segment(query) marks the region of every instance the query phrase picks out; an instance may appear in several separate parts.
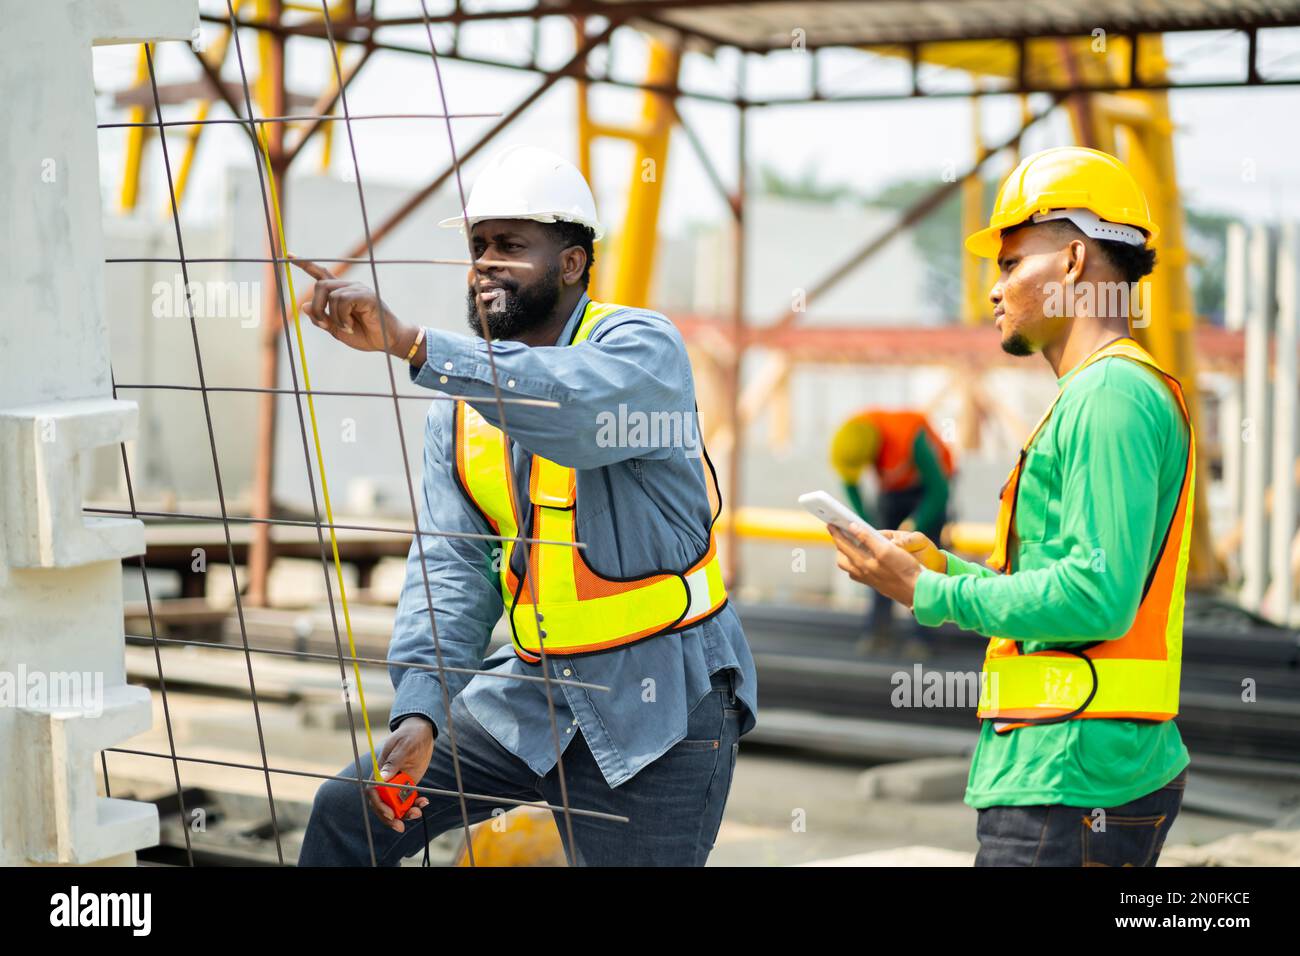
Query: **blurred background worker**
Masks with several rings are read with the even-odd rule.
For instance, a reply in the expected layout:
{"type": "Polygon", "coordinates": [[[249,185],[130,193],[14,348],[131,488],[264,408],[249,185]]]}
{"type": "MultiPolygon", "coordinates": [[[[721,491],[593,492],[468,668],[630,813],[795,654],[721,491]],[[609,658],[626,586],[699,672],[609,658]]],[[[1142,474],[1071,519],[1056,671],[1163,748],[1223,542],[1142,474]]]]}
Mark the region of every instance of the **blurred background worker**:
{"type": "MultiPolygon", "coordinates": [[[[920,411],[866,408],[847,418],[834,435],[831,445],[831,462],[842,481],[849,505],[861,516],[878,528],[920,531],[933,541],[939,541],[946,517],[953,466],[951,452],[920,411]],[[875,471],[878,488],[874,509],[866,506],[858,482],[867,467],[875,471]]],[[[863,649],[882,650],[892,634],[892,599],[876,591],[868,612],[863,649]]],[[[922,637],[924,629],[912,622],[913,640],[922,637]]],[[[925,647],[910,641],[907,650],[921,652],[925,647]]]]}

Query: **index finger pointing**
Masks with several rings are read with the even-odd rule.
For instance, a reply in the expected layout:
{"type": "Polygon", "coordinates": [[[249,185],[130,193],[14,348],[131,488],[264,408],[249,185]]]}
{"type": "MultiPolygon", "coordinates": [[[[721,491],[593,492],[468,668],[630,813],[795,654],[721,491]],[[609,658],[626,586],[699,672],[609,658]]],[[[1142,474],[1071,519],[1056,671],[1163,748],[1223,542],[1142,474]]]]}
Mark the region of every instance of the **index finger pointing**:
{"type": "Polygon", "coordinates": [[[295,258],[291,258],[290,262],[304,271],[313,278],[317,280],[331,279],[336,278],[330,271],[308,260],[295,258]]]}

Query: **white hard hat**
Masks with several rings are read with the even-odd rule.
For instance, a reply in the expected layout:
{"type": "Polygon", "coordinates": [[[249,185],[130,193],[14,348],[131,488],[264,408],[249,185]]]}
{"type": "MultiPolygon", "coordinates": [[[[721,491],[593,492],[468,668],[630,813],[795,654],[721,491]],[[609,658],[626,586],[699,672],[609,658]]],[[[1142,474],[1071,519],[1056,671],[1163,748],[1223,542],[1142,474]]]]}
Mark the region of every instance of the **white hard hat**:
{"type": "MultiPolygon", "coordinates": [[[[504,149],[493,157],[474,183],[465,211],[470,226],[481,221],[495,219],[526,219],[547,223],[570,221],[593,228],[596,240],[603,238],[603,229],[599,222],[591,189],[580,172],[572,163],[549,151],[529,145],[516,145],[504,149]]],[[[465,226],[465,217],[459,215],[441,221],[440,225],[448,228],[465,226]]]]}

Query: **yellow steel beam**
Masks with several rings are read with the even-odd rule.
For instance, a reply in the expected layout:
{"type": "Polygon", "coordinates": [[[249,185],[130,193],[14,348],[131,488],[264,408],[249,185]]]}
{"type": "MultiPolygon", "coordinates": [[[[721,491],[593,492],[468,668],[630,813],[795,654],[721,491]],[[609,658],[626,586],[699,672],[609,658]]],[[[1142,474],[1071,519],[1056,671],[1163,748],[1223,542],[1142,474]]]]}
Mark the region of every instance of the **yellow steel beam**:
{"type": "MultiPolygon", "coordinates": [[[[963,249],[961,260],[961,306],[963,323],[970,325],[980,324],[992,311],[986,299],[988,288],[985,284],[984,259],[977,257],[963,249]]],[[[982,176],[971,176],[961,185],[961,201],[962,237],[966,236],[984,227],[987,222],[984,210],[984,182],[982,176]]],[[[973,136],[974,158],[977,163],[987,152],[982,133],[981,99],[973,96],[970,101],[973,136]]]]}
{"type": "MultiPolygon", "coordinates": [[[[667,96],[647,91],[642,93],[641,125],[634,140],[636,146],[624,221],[619,235],[617,260],[611,300],[626,305],[643,307],[648,305],[657,247],[658,221],[674,113],[667,96]]],[[[651,40],[646,80],[649,85],[676,85],[680,63],[680,49],[651,40]]]]}
{"type": "MultiPolygon", "coordinates": [[[[178,208],[182,205],[186,192],[186,188],[201,139],[206,127],[201,124],[188,127],[185,149],[178,170],[175,186],[176,203],[178,208]]],[[[200,53],[219,75],[226,58],[230,44],[231,32],[228,28],[223,28],[217,40],[211,49],[200,53]]],[[[194,118],[201,123],[210,115],[212,99],[203,99],[198,102],[194,118]]],[[[233,0],[232,6],[237,15],[242,0],[233,0]]],[[[171,208],[169,203],[164,210],[164,218],[171,216],[171,208]]]]}
{"type": "MultiPolygon", "coordinates": [[[[657,228],[670,139],[675,114],[668,96],[643,91],[640,122],[633,126],[622,126],[594,121],[590,109],[590,84],[581,78],[576,83],[577,103],[578,167],[589,183],[593,181],[592,146],[597,138],[612,138],[631,142],[635,148],[625,218],[617,240],[615,271],[610,282],[608,270],[593,275],[593,288],[599,289],[598,296],[629,305],[648,306],[657,245],[657,228]]],[[[650,39],[645,83],[652,85],[676,85],[680,63],[680,50],[650,39]]],[[[583,27],[578,20],[574,27],[581,40],[583,27]]]]}
{"type": "MultiPolygon", "coordinates": [[[[331,122],[322,124],[317,132],[322,146],[319,162],[319,169],[322,174],[327,174],[332,163],[332,148],[335,123],[331,122]]],[[[321,3],[301,2],[289,2],[285,0],[281,4],[281,10],[307,14],[309,20],[325,21],[321,3]]],[[[332,21],[353,19],[355,15],[355,0],[338,0],[337,4],[329,4],[329,13],[332,21]]],[[[340,40],[337,44],[341,56],[346,45],[340,40]]],[[[336,86],[337,81],[331,72],[331,78],[336,86]]],[[[297,129],[302,124],[290,124],[297,129]]],[[[329,113],[335,113],[332,108],[329,113]]]]}
{"type": "MultiPolygon", "coordinates": [[[[1158,266],[1143,283],[1143,314],[1134,325],[1134,334],[1160,364],[1181,382],[1195,429],[1202,423],[1195,351],[1195,307],[1188,272],[1189,256],[1185,245],[1183,209],[1179,192],[1167,92],[1154,91],[1126,91],[1092,98],[1091,123],[1099,147],[1118,154],[1132,170],[1162,231],[1157,244],[1158,266]]],[[[1211,586],[1222,577],[1222,569],[1214,553],[1210,536],[1207,481],[1203,481],[1194,505],[1193,536],[1188,574],[1189,583],[1199,587],[1211,586]]],[[[1163,78],[1167,67],[1160,35],[1142,37],[1137,59],[1140,78],[1152,83],[1163,78]]],[[[1205,476],[1205,441],[1198,446],[1198,472],[1205,476]]],[[[1129,62],[1127,41],[1122,41],[1124,56],[1118,62],[1129,62]]],[[[1117,67],[1112,60],[1112,69],[1123,69],[1117,76],[1126,78],[1127,67],[1117,67]]]]}
{"type": "MultiPolygon", "coordinates": [[[[578,167],[585,180],[594,187],[592,160],[592,146],[596,137],[595,126],[590,115],[590,83],[583,78],[578,78],[575,83],[576,101],[577,151],[578,167]]],[[[596,264],[592,267],[590,284],[593,294],[602,287],[601,280],[603,275],[602,256],[598,254],[596,264]]],[[[575,43],[580,47],[586,40],[584,18],[575,18],[573,24],[575,35],[575,43]]],[[[585,78],[585,63],[579,76],[585,78]]]]}
{"type": "MultiPolygon", "coordinates": [[[[200,124],[188,128],[185,147],[175,181],[175,196],[178,210],[182,204],[190,174],[204,127],[200,124]]],[[[211,100],[203,100],[198,103],[195,113],[194,119],[200,122],[207,119],[210,112],[211,100]]],[[[170,217],[171,207],[169,202],[166,207],[165,214],[170,217]]]]}
{"type": "MultiPolygon", "coordinates": [[[[143,151],[148,131],[147,127],[137,125],[126,128],[127,136],[121,185],[119,193],[119,210],[125,213],[133,212],[138,204],[143,151]]],[[[142,44],[138,52],[135,86],[142,86],[149,80],[146,46],[142,44]]],[[[129,122],[139,124],[145,122],[145,106],[132,106],[127,113],[129,122]]]]}
{"type": "MultiPolygon", "coordinates": [[[[300,2],[290,2],[286,0],[281,5],[282,10],[308,14],[310,18],[324,20],[321,3],[300,2]]],[[[342,20],[353,19],[355,6],[354,0],[339,0],[339,2],[329,6],[331,20],[342,20]]]]}
{"type": "MultiPolygon", "coordinates": [[[[1096,83],[1125,61],[1127,48],[1123,38],[1093,37],[1077,38],[1030,38],[1024,41],[1026,57],[1025,73],[1030,82],[1060,85],[1062,81],[1061,43],[1089,55],[1076,58],[1081,80],[1096,83]]],[[[954,40],[919,44],[915,51],[919,62],[965,72],[975,77],[1015,82],[1020,68],[1016,41],[1010,40],[954,40]]],[[[876,55],[911,60],[913,50],[906,46],[874,45],[860,49],[876,55]]]]}
{"type": "Polygon", "coordinates": [[[617,126],[588,120],[588,134],[592,139],[605,138],[620,139],[638,144],[644,140],[644,133],[638,129],[617,126]]]}
{"type": "MultiPolygon", "coordinates": [[[[826,529],[826,524],[803,510],[753,506],[742,506],[734,509],[737,535],[748,540],[785,543],[832,546],[833,542],[826,529]]],[[[946,526],[945,536],[951,549],[981,561],[988,557],[992,550],[995,536],[995,529],[992,523],[972,522],[953,522],[946,526]]],[[[723,510],[715,524],[715,531],[720,534],[728,530],[733,516],[732,508],[723,510]]]]}
{"type": "MultiPolygon", "coordinates": [[[[255,95],[261,115],[266,116],[277,115],[278,98],[275,89],[275,71],[267,66],[273,61],[276,38],[269,30],[258,30],[257,34],[258,62],[258,73],[254,81],[255,95]]],[[[255,0],[255,16],[260,21],[269,21],[271,17],[271,0],[255,0]]],[[[282,140],[277,138],[274,142],[278,143],[282,140]]]]}
{"type": "MultiPolygon", "coordinates": [[[[590,116],[589,99],[590,83],[584,78],[577,78],[575,84],[577,107],[577,135],[578,167],[584,178],[590,183],[592,179],[591,146],[595,137],[594,126],[590,116]]],[[[585,21],[581,18],[575,18],[573,22],[576,43],[581,45],[585,38],[585,21]]],[[[583,71],[579,77],[586,77],[583,71]]]]}

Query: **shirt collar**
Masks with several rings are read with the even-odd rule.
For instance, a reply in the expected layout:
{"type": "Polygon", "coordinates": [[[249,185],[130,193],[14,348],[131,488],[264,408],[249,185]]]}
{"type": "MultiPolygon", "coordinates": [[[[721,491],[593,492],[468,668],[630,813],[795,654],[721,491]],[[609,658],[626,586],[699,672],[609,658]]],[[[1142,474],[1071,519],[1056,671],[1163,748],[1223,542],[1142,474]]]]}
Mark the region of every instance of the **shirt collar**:
{"type": "Polygon", "coordinates": [[[1122,336],[1118,336],[1110,340],[1079,361],[1076,365],[1057,380],[1059,389],[1063,389],[1068,380],[1076,374],[1083,366],[1086,362],[1103,349],[1108,347],[1118,341],[1121,341],[1126,339],[1131,340],[1132,336],[1127,334],[1122,336]]]}

